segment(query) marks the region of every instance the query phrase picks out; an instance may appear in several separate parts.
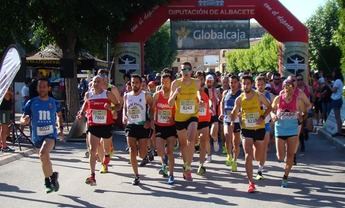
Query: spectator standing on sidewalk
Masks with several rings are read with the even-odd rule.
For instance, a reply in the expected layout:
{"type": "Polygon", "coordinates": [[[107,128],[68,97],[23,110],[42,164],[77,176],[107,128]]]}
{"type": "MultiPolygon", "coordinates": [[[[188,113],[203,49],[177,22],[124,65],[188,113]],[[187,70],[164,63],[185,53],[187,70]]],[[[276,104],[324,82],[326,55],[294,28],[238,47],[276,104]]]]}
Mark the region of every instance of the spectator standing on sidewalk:
{"type": "Polygon", "coordinates": [[[334,81],[333,85],[331,89],[332,92],[331,97],[331,108],[334,112],[337,125],[337,133],[332,136],[337,136],[342,135],[341,130],[342,132],[342,128],[341,109],[343,104],[343,100],[342,98],[344,83],[343,85],[343,80],[344,80],[340,70],[339,69],[333,72],[333,77],[334,81]]]}

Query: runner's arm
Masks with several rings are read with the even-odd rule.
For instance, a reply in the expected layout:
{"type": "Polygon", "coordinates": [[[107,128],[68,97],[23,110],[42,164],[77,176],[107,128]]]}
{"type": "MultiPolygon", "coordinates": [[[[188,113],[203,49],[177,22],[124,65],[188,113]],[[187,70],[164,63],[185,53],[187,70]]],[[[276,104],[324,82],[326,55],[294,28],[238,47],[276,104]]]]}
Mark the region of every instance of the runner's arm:
{"type": "Polygon", "coordinates": [[[264,95],[260,94],[259,96],[260,102],[266,106],[266,109],[264,113],[263,114],[262,116],[261,114],[262,119],[264,120],[271,111],[272,109],[272,107],[270,103],[266,97],[264,95]]]}
{"type": "Polygon", "coordinates": [[[312,105],[309,99],[303,91],[300,92],[300,97],[302,100],[304,104],[305,108],[305,112],[306,112],[312,108],[312,105]]]}
{"type": "Polygon", "coordinates": [[[224,115],[224,100],[225,96],[228,91],[229,90],[225,90],[222,94],[221,100],[220,103],[220,113],[219,118],[223,117],[221,116],[224,115]]]}
{"type": "Polygon", "coordinates": [[[278,105],[280,98],[280,96],[276,96],[273,101],[272,104],[272,109],[271,114],[272,120],[274,123],[277,119],[277,113],[278,105]]]}
{"type": "Polygon", "coordinates": [[[154,113],[153,100],[152,96],[148,93],[145,94],[146,98],[147,104],[149,108],[149,120],[152,121],[153,121],[154,117],[153,118],[154,113]]]}
{"type": "Polygon", "coordinates": [[[168,101],[169,106],[173,107],[175,103],[176,98],[178,93],[176,84],[176,80],[172,82],[171,86],[171,90],[170,95],[168,101]]]}
{"type": "Polygon", "coordinates": [[[113,93],[116,98],[118,102],[116,105],[118,111],[119,110],[120,110],[123,105],[123,98],[122,98],[118,89],[116,86],[113,86],[111,90],[112,94],[113,93]]]}
{"type": "Polygon", "coordinates": [[[237,118],[240,110],[241,102],[241,100],[239,96],[238,98],[236,98],[234,107],[231,114],[231,120],[233,123],[236,119],[236,116],[237,118]]]}
{"type": "MultiPolygon", "coordinates": [[[[126,102],[125,102],[124,103],[123,107],[122,120],[123,124],[126,125],[127,123],[127,107],[126,102]]],[[[124,100],[124,102],[126,99],[127,95],[125,93],[123,98],[124,100]]]]}
{"type": "Polygon", "coordinates": [[[25,104],[24,108],[24,112],[20,119],[20,123],[23,125],[28,125],[30,122],[30,118],[32,113],[31,112],[31,104],[32,100],[30,100],[25,104]]]}

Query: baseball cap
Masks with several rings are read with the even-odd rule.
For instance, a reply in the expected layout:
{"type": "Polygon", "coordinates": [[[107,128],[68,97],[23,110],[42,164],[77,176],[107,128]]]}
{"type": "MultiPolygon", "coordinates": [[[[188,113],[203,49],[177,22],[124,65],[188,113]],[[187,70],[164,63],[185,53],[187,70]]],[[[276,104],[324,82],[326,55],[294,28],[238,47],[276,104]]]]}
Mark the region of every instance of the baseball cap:
{"type": "Polygon", "coordinates": [[[206,76],[206,80],[209,80],[214,81],[214,77],[213,76],[209,74],[209,75],[206,76]]]}

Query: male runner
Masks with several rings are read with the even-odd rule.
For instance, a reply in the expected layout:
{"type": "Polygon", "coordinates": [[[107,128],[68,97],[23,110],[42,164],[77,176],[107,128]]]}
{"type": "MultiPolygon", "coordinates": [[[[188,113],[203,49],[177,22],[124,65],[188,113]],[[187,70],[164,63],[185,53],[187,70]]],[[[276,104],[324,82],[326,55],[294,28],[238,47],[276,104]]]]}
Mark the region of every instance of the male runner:
{"type": "Polygon", "coordinates": [[[101,159],[102,159],[102,167],[103,173],[108,172],[108,165],[110,161],[110,157],[112,134],[112,129],[113,119],[111,110],[111,104],[118,104],[119,101],[116,98],[112,93],[102,88],[104,79],[98,75],[93,78],[92,83],[92,90],[87,92],[85,95],[84,101],[85,103],[80,111],[78,112],[77,119],[81,119],[86,111],[87,125],[88,126],[87,133],[87,137],[89,141],[89,150],[90,154],[89,158],[91,175],[86,179],[85,183],[92,186],[96,185],[95,173],[95,169],[97,158],[97,153],[104,155],[101,159]],[[99,145],[103,145],[103,148],[99,149],[99,145]],[[100,143],[101,139],[103,139],[103,144],[100,143]]]}
{"type": "Polygon", "coordinates": [[[303,101],[297,97],[294,93],[294,82],[288,79],[283,82],[283,92],[279,96],[275,98],[272,105],[273,109],[273,116],[272,118],[275,123],[275,131],[276,141],[277,157],[279,161],[283,162],[286,157],[285,170],[281,186],[285,188],[288,184],[288,176],[291,169],[293,165],[294,154],[297,143],[298,127],[298,120],[302,121],[302,117],[304,110],[305,112],[303,101]]]}
{"type": "Polygon", "coordinates": [[[209,128],[211,119],[211,112],[210,107],[211,103],[207,94],[205,91],[205,73],[202,71],[198,71],[196,74],[196,78],[200,81],[201,85],[199,92],[201,96],[203,102],[204,103],[199,105],[198,124],[198,128],[197,137],[199,137],[200,141],[200,164],[197,171],[197,174],[202,176],[206,173],[206,169],[204,166],[207,149],[207,145],[209,145],[210,136],[210,132],[209,128]]]}
{"type": "Polygon", "coordinates": [[[172,73],[164,72],[161,77],[162,88],[154,94],[153,99],[153,105],[155,112],[154,118],[155,120],[155,124],[156,144],[158,156],[160,156],[162,165],[159,173],[168,178],[168,184],[172,185],[175,182],[173,173],[174,165],[174,156],[173,152],[176,141],[177,133],[174,119],[174,115],[175,111],[174,107],[169,106],[168,101],[171,92],[172,73]],[[167,154],[168,160],[169,174],[165,163],[164,158],[167,154]],[[167,149],[167,151],[164,150],[167,149]]]}
{"type": "Polygon", "coordinates": [[[45,178],[45,183],[46,193],[57,192],[59,189],[58,176],[58,172],[53,172],[52,164],[50,158],[50,152],[55,146],[58,134],[57,135],[56,122],[58,121],[59,130],[59,134],[62,138],[63,134],[63,123],[61,110],[58,101],[48,95],[50,87],[49,82],[47,79],[40,78],[37,83],[37,88],[38,96],[31,99],[27,102],[24,108],[24,113],[21,118],[20,121],[22,125],[26,125],[30,124],[32,128],[32,142],[34,143],[35,147],[40,148],[39,153],[40,161],[41,159],[42,168],[45,178]]]}
{"type": "MultiPolygon", "coordinates": [[[[265,119],[265,131],[264,144],[263,157],[261,157],[261,160],[258,160],[258,156],[256,150],[254,155],[256,159],[259,163],[258,171],[257,174],[256,179],[259,180],[263,179],[263,174],[262,174],[264,167],[265,161],[266,163],[267,157],[268,145],[270,141],[271,129],[271,118],[270,114],[268,114],[265,119]]],[[[266,84],[266,78],[263,76],[257,76],[255,80],[255,85],[258,93],[263,94],[270,104],[273,102],[274,96],[274,95],[269,92],[265,90],[266,84]]],[[[262,105],[263,110],[265,110],[265,105],[262,105]]]]}
{"type": "Polygon", "coordinates": [[[183,165],[183,178],[189,181],[192,181],[191,169],[191,165],[195,148],[195,140],[197,132],[198,117],[199,107],[199,102],[202,102],[201,97],[199,92],[200,86],[199,80],[193,79],[192,76],[192,66],[188,61],[182,64],[181,72],[182,70],[182,78],[175,80],[172,84],[171,94],[169,98],[169,106],[175,106],[176,109],[175,114],[175,120],[179,143],[180,148],[184,164],[183,165]]]}
{"type": "Polygon", "coordinates": [[[124,97],[123,118],[123,122],[126,126],[125,131],[126,132],[128,147],[129,145],[130,160],[135,177],[132,183],[134,185],[140,185],[140,179],[138,169],[137,155],[139,150],[139,155],[142,159],[146,157],[147,153],[147,148],[148,140],[151,136],[152,130],[151,130],[153,119],[153,101],[151,96],[147,92],[142,90],[141,86],[142,84],[142,80],[140,76],[134,73],[131,77],[131,81],[132,91],[125,94],[124,97]]]}
{"type": "Polygon", "coordinates": [[[220,103],[220,109],[221,113],[219,119],[224,121],[224,128],[223,126],[224,131],[226,151],[227,153],[226,165],[231,167],[232,172],[237,172],[237,159],[239,155],[240,151],[240,141],[241,143],[240,134],[241,129],[240,124],[239,117],[235,118],[233,125],[231,125],[231,114],[235,104],[235,101],[242,92],[240,89],[240,85],[239,78],[234,75],[230,77],[230,90],[223,91],[222,99],[220,103]]]}
{"type": "Polygon", "coordinates": [[[266,98],[262,95],[253,90],[253,78],[249,75],[244,75],[242,78],[242,87],[244,92],[235,100],[235,105],[231,117],[233,123],[240,112],[241,112],[241,132],[243,139],[243,146],[245,154],[245,165],[247,176],[249,180],[249,185],[248,192],[251,193],[255,192],[255,185],[253,179],[253,148],[255,147],[259,160],[263,155],[264,147],[265,125],[264,121],[266,117],[271,111],[271,107],[269,103],[266,98]],[[266,105],[266,110],[263,112],[261,104],[266,105]]]}
{"type": "Polygon", "coordinates": [[[219,128],[218,117],[217,113],[218,109],[219,98],[217,95],[217,91],[214,85],[215,82],[214,77],[214,76],[210,74],[206,76],[206,86],[208,93],[209,100],[211,101],[211,120],[210,124],[211,124],[210,130],[210,134],[213,140],[213,147],[215,152],[218,152],[220,148],[219,145],[218,136],[219,128]]]}

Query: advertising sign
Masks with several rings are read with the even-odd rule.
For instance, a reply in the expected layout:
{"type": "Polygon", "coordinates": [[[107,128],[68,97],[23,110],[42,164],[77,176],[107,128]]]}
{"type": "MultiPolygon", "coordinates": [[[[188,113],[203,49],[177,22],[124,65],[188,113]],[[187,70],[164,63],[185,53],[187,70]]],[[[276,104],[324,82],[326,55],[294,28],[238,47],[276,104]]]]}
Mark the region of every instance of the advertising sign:
{"type": "Polygon", "coordinates": [[[171,35],[173,43],[178,49],[242,49],[250,47],[249,41],[250,35],[250,24],[249,20],[238,20],[234,21],[171,21],[171,35]]]}
{"type": "Polygon", "coordinates": [[[120,88],[124,86],[123,79],[123,75],[126,74],[130,74],[134,73],[141,74],[140,72],[141,68],[141,52],[140,43],[136,42],[123,42],[125,43],[120,43],[116,45],[114,62],[115,60],[115,85],[120,88]]]}
{"type": "Polygon", "coordinates": [[[305,79],[307,78],[308,64],[308,56],[309,58],[308,49],[308,45],[307,43],[299,42],[284,42],[283,45],[282,54],[283,52],[283,75],[286,77],[291,74],[302,74],[305,79]]]}

